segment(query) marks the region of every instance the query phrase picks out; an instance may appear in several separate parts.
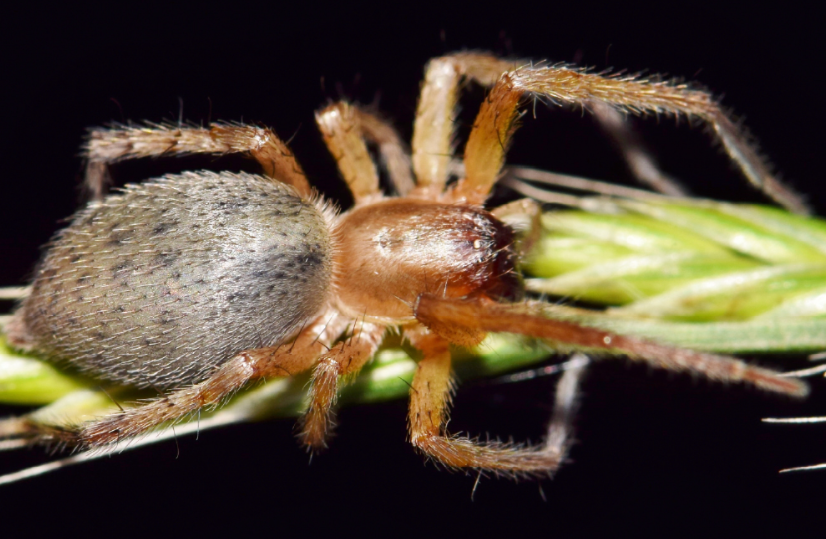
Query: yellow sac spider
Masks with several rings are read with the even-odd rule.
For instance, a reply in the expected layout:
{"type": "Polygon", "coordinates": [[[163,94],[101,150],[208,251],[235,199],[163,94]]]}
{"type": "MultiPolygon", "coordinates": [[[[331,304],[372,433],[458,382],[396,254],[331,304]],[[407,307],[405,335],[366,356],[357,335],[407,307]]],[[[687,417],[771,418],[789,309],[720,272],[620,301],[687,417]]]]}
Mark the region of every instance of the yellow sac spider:
{"type": "MultiPolygon", "coordinates": [[[[309,407],[301,421],[301,442],[313,450],[325,447],[341,377],[356,374],[374,354],[389,331],[398,331],[422,354],[410,389],[409,440],[419,451],[447,467],[510,475],[552,474],[564,459],[570,419],[563,414],[544,445],[529,447],[481,442],[448,434],[445,427],[452,386],[450,345],[474,346],[489,332],[508,332],[552,340],[586,352],[620,354],[659,367],[800,397],[808,392],[804,383],[726,356],[688,350],[543,316],[543,303],[526,299],[517,263],[539,233],[539,207],[527,199],[488,210],[482,207],[499,176],[525,100],[530,96],[591,109],[608,122],[616,111],[692,116],[708,123],[749,180],[788,207],[801,211],[801,201],[777,182],[710,94],[666,81],[600,75],[562,65],[533,65],[466,51],[430,61],[418,106],[410,156],[394,130],[377,116],[346,102],[333,103],[315,116],[322,135],[354,197],[355,206],[340,213],[314,191],[288,147],[269,129],[237,124],[214,124],[206,128],[170,125],[120,126],[92,131],[86,145],[87,183],[98,199],[73,217],[71,224],[55,237],[38,269],[30,292],[5,328],[11,345],[71,366],[100,381],[163,391],[165,396],[81,425],[53,426],[28,417],[4,422],[0,435],[34,444],[66,446],[83,451],[105,448],[219,403],[255,379],[289,376],[313,369],[309,407]],[[104,196],[108,164],[140,157],[248,152],[263,167],[262,175],[202,172],[165,176],[104,196]],[[491,88],[476,118],[459,166],[451,153],[457,93],[466,78],[491,88]],[[399,197],[380,192],[377,170],[365,142],[376,144],[399,197]],[[524,223],[521,243],[511,223],[524,223]],[[458,170],[458,182],[447,181],[458,170]]],[[[569,409],[576,395],[576,368],[562,378],[557,405],[569,409]]]]}

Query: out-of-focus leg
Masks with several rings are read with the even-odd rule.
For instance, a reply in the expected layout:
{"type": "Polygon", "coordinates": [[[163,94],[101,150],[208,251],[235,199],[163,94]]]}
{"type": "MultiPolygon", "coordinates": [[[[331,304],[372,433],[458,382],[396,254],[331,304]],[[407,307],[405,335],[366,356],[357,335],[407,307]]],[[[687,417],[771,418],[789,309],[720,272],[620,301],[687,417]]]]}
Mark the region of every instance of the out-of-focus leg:
{"type": "Polygon", "coordinates": [[[524,257],[540,239],[542,229],[541,220],[541,206],[535,201],[527,198],[517,200],[493,209],[491,213],[517,233],[520,238],[518,242],[518,252],[524,257]]]}
{"type": "Polygon", "coordinates": [[[372,143],[377,145],[382,164],[397,192],[401,195],[407,195],[415,186],[411,168],[411,159],[409,153],[397,132],[387,121],[377,115],[358,107],[354,107],[354,112],[361,128],[361,132],[365,139],[372,143]]]}
{"type": "Polygon", "coordinates": [[[597,101],[590,103],[587,107],[592,113],[602,128],[611,138],[623,157],[629,169],[639,182],[662,194],[678,197],[686,196],[686,192],[679,182],[661,170],[655,159],[644,147],[643,143],[638,134],[631,126],[627,116],[612,106],[602,102],[597,101]]]}

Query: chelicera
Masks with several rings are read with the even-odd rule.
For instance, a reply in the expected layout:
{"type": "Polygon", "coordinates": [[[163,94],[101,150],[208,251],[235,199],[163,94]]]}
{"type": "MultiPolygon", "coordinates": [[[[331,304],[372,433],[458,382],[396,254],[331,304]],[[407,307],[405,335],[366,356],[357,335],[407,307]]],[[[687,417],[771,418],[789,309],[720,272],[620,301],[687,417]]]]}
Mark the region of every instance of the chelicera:
{"type": "MultiPolygon", "coordinates": [[[[446,433],[445,425],[451,393],[451,345],[473,346],[489,332],[513,332],[552,340],[595,353],[620,353],[662,368],[691,372],[724,382],[741,382],[774,392],[803,397],[808,390],[803,383],[729,357],[687,350],[544,317],[541,302],[525,300],[517,263],[538,232],[539,207],[527,199],[489,210],[483,206],[501,171],[525,99],[532,96],[589,108],[609,119],[615,110],[690,116],[708,122],[748,179],[789,207],[802,207],[796,197],[777,183],[731,121],[707,93],[667,82],[605,76],[563,66],[532,66],[478,53],[459,53],[430,61],[417,110],[411,155],[385,120],[355,105],[338,101],[316,115],[322,135],[356,201],[352,208],[340,214],[315,193],[287,145],[268,129],[238,124],[215,124],[206,128],[166,125],[120,126],[92,131],[87,143],[88,185],[99,199],[80,211],[53,241],[37,271],[31,291],[6,328],[10,343],[75,367],[104,382],[159,389],[163,397],[81,425],[57,427],[23,417],[7,423],[2,434],[37,444],[57,444],[84,450],[106,447],[221,402],[251,381],[313,370],[310,404],[301,422],[301,442],[313,450],[327,445],[332,410],[342,377],[357,373],[375,353],[389,330],[398,331],[422,354],[410,389],[409,441],[424,454],[447,467],[516,475],[553,473],[564,459],[569,426],[566,414],[556,414],[546,444],[532,447],[484,443],[446,433]],[[262,166],[263,175],[201,172],[164,176],[104,197],[108,164],[127,159],[197,153],[219,154],[246,151],[262,166]],[[492,88],[478,113],[458,168],[452,154],[453,120],[459,88],[466,78],[492,88]],[[367,141],[376,145],[398,196],[383,195],[367,141]],[[456,183],[447,181],[456,169],[462,170],[456,183]]],[[[576,394],[576,374],[562,377],[556,404],[569,410],[576,394]]]]}

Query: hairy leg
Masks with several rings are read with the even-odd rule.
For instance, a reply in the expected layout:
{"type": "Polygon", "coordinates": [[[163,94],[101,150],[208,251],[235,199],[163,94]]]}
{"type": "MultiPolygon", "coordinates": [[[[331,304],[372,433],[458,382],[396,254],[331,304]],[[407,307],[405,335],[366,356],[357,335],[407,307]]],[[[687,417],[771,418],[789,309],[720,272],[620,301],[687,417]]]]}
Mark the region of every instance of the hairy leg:
{"type": "MultiPolygon", "coordinates": [[[[750,182],[777,202],[794,211],[804,213],[808,211],[802,199],[776,179],[742,132],[709,93],[655,78],[644,79],[626,76],[605,76],[563,66],[545,66],[541,67],[523,67],[501,74],[479,111],[465,149],[465,179],[457,185],[451,198],[479,203],[485,200],[502,167],[506,153],[518,124],[519,114],[518,109],[524,98],[530,97],[550,99],[553,103],[587,106],[599,102],[626,112],[644,114],[665,114],[699,119],[711,126],[730,156],[750,182]]],[[[484,66],[491,64],[490,56],[482,54],[474,56],[467,53],[460,55],[464,63],[475,61],[484,66]]],[[[450,57],[441,60],[448,62],[450,57]]]]}
{"type": "Polygon", "coordinates": [[[553,473],[563,461],[566,451],[580,370],[573,369],[564,375],[557,392],[557,405],[545,445],[532,447],[526,447],[496,442],[484,444],[464,437],[451,436],[445,432],[452,391],[451,371],[451,359],[447,341],[434,334],[419,335],[413,342],[425,355],[417,367],[411,389],[408,419],[410,440],[413,445],[435,461],[450,468],[466,468],[506,475],[533,475],[553,473]]]}
{"type": "Polygon", "coordinates": [[[337,344],[320,358],[314,371],[312,385],[310,392],[310,405],[302,420],[301,441],[312,450],[326,449],[326,441],[334,424],[332,409],[338,393],[342,377],[356,375],[372,357],[382,342],[385,331],[384,325],[356,321],[353,325],[352,333],[348,338],[337,344]]]}
{"type": "Polygon", "coordinates": [[[206,154],[248,153],[259,162],[266,175],[293,186],[303,196],[310,196],[312,191],[303,170],[286,144],[270,129],[246,125],[245,124],[213,124],[208,128],[167,124],[149,124],[141,126],[128,125],[94,129],[90,131],[83,149],[87,162],[86,185],[96,200],[103,197],[108,181],[108,166],[113,163],[136,158],[206,154]]]}
{"type": "Polygon", "coordinates": [[[360,107],[355,107],[354,111],[362,134],[367,141],[377,146],[383,167],[386,171],[392,184],[400,195],[407,195],[415,186],[411,168],[411,160],[409,152],[399,135],[389,122],[377,115],[367,111],[360,107]]]}
{"type": "Polygon", "coordinates": [[[410,158],[398,134],[388,123],[379,117],[347,102],[337,102],[316,113],[316,120],[328,148],[333,156],[344,179],[353,194],[356,201],[361,201],[380,192],[378,177],[374,163],[367,150],[366,141],[377,145],[382,162],[394,186],[403,195],[412,190],[415,186],[410,167],[410,158]]]}
{"type": "Polygon", "coordinates": [[[515,333],[552,340],[561,344],[588,352],[624,355],[633,360],[641,361],[658,368],[698,374],[713,380],[729,383],[745,383],[764,390],[800,397],[808,395],[808,386],[800,380],[784,377],[781,373],[750,365],[736,358],[674,347],[639,338],[614,334],[603,330],[580,325],[570,321],[542,317],[541,306],[529,305],[508,306],[483,299],[445,299],[430,295],[421,295],[417,304],[415,314],[418,320],[438,334],[447,334],[443,327],[453,333],[486,331],[515,333]]]}
{"type": "Polygon", "coordinates": [[[0,437],[26,439],[29,443],[72,447],[84,450],[99,447],[137,436],[165,423],[176,421],[205,407],[217,406],[250,381],[261,378],[292,376],[312,367],[331,341],[344,329],[348,320],[330,314],[318,318],[301,332],[293,343],[264,348],[243,351],[221,366],[207,379],[191,386],[176,390],[162,397],[78,426],[56,426],[42,424],[27,418],[14,418],[5,422],[0,427],[0,437]]]}
{"type": "Polygon", "coordinates": [[[354,197],[356,203],[362,202],[380,193],[378,175],[375,164],[369,154],[359,123],[355,107],[345,102],[337,102],[316,113],[316,121],[323,136],[325,144],[336,161],[338,168],[354,197]]]}
{"type": "Polygon", "coordinates": [[[504,72],[512,70],[521,64],[517,61],[510,61],[483,54],[471,53],[459,53],[450,56],[432,59],[428,64],[417,109],[412,140],[412,158],[414,170],[419,186],[426,189],[431,188],[438,193],[442,191],[448,179],[453,151],[454,121],[459,89],[463,79],[468,78],[486,86],[492,86],[504,72]]]}

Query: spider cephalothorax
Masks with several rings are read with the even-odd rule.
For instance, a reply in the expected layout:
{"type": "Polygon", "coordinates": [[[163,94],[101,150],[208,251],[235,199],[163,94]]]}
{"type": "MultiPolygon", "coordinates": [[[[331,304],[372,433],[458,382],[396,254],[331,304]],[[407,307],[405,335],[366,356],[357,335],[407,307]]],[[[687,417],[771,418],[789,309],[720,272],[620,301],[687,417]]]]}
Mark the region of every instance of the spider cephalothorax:
{"type": "MultiPolygon", "coordinates": [[[[392,128],[376,116],[348,103],[331,104],[316,115],[322,134],[354,196],[355,207],[338,215],[315,194],[287,146],[269,129],[222,123],[206,128],[161,125],[92,130],[87,146],[89,186],[101,199],[79,213],[54,240],[37,273],[32,290],[7,328],[11,343],[76,366],[97,379],[170,391],[161,398],[79,426],[53,427],[28,418],[7,423],[0,433],[38,443],[61,443],[84,449],[103,447],[218,403],[252,380],[314,370],[309,409],[302,420],[302,441],[312,448],[324,447],[340,377],[358,372],[377,350],[388,328],[398,329],[423,354],[411,387],[409,426],[411,443],[446,466],[516,474],[550,473],[565,457],[567,421],[556,421],[545,445],[527,448],[477,442],[448,435],[444,429],[450,393],[450,344],[474,345],[488,332],[505,331],[549,339],[594,352],[621,353],[659,367],[698,373],[718,380],[749,383],[767,390],[800,396],[807,392],[804,384],[729,357],[685,350],[548,318],[536,302],[525,302],[516,260],[530,245],[538,224],[538,205],[523,200],[488,211],[482,207],[501,170],[523,97],[533,95],[588,107],[607,115],[616,109],[690,115],[710,122],[730,154],[753,182],[792,207],[800,202],[774,180],[728,118],[706,93],[667,83],[606,77],[560,66],[525,66],[477,53],[460,53],[430,62],[419,104],[410,158],[392,128]],[[106,165],[115,161],[148,156],[248,151],[261,165],[265,175],[195,172],[155,179],[103,198],[106,165]],[[452,162],[453,110],[463,77],[493,87],[477,117],[460,166],[452,162]],[[384,197],[365,140],[376,144],[399,197],[384,197]],[[522,220],[525,235],[518,247],[510,223],[522,220]],[[463,170],[457,182],[448,185],[448,170],[463,170]]],[[[564,376],[558,401],[564,408],[575,398],[576,374],[564,376]]]]}

